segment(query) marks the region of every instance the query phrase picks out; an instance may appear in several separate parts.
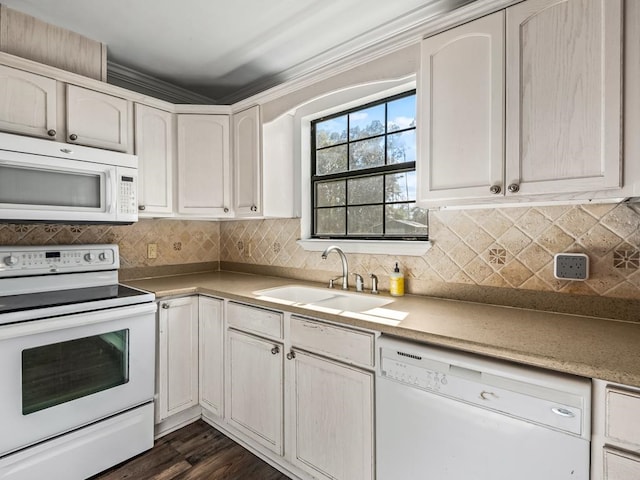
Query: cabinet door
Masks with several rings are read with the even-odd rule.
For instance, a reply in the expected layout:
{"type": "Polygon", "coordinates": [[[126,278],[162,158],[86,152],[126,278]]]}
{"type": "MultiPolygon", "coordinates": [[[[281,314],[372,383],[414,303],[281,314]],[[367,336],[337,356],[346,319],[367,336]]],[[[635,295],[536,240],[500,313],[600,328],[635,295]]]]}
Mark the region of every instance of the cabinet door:
{"type": "Polygon", "coordinates": [[[450,199],[471,198],[488,198],[498,195],[502,196],[504,159],[504,11],[488,16],[426,39],[422,42],[421,87],[419,106],[423,130],[420,138],[421,160],[418,165],[418,173],[420,182],[419,201],[427,205],[450,199]]]}
{"type": "Polygon", "coordinates": [[[228,364],[226,390],[227,394],[225,414],[229,423],[254,440],[279,455],[283,455],[283,362],[282,345],[229,329],[227,338],[228,364]]]}
{"type": "Polygon", "coordinates": [[[125,152],[129,152],[129,102],[124,99],[72,85],[67,85],[67,142],[125,152]]]}
{"type": "Polygon", "coordinates": [[[191,214],[209,217],[231,216],[230,182],[229,117],[225,115],[178,114],[178,211],[182,214],[191,214]]]}
{"type": "Polygon", "coordinates": [[[373,407],[374,385],[373,373],[351,367],[301,352],[294,351],[291,395],[292,415],[292,460],[295,465],[309,472],[316,478],[346,480],[370,480],[374,478],[374,412],[373,407]]]}
{"type": "Polygon", "coordinates": [[[515,193],[526,194],[583,192],[618,188],[621,184],[621,113],[622,31],[623,17],[622,0],[529,0],[507,8],[507,156],[506,171],[507,195],[515,193]]]}
{"type": "Polygon", "coordinates": [[[162,216],[172,214],[173,207],[172,184],[172,178],[174,139],[173,117],[171,113],[147,106],[135,104],[135,153],[139,158],[138,184],[139,212],[140,216],[162,216]]]}
{"type": "Polygon", "coordinates": [[[5,66],[0,66],[0,125],[1,130],[16,133],[55,139],[58,133],[56,118],[57,114],[57,96],[55,80],[5,66]]]}
{"type": "Polygon", "coordinates": [[[158,420],[162,420],[174,414],[198,404],[198,302],[196,296],[160,301],[159,317],[158,386],[158,420]]]}
{"type": "Polygon", "coordinates": [[[215,415],[222,417],[223,413],[223,338],[224,334],[223,323],[223,301],[205,296],[199,296],[199,363],[200,381],[199,385],[200,401],[201,405],[215,415]]]}
{"type": "Polygon", "coordinates": [[[604,480],[637,480],[640,476],[640,456],[606,447],[603,452],[604,456],[604,480]]]}
{"type": "Polygon", "coordinates": [[[260,113],[259,106],[255,106],[233,115],[233,142],[234,170],[234,211],[237,216],[251,216],[262,215],[262,195],[261,154],[260,113]]]}

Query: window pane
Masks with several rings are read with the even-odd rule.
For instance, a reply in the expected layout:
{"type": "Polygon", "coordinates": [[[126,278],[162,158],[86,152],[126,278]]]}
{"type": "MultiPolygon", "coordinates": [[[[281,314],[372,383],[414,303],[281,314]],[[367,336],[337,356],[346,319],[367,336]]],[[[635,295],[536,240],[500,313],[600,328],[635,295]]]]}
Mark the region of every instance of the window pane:
{"type": "Polygon", "coordinates": [[[387,118],[387,131],[391,132],[416,126],[415,118],[416,114],[416,95],[411,95],[388,103],[387,118]]]}
{"type": "Polygon", "coordinates": [[[387,164],[393,164],[416,161],[416,130],[411,130],[387,136],[387,164]]]}
{"type": "Polygon", "coordinates": [[[350,144],[349,159],[349,164],[350,170],[356,170],[366,168],[370,168],[384,165],[384,137],[360,141],[350,144]]]}
{"type": "Polygon", "coordinates": [[[345,180],[338,180],[340,181],[322,182],[316,183],[317,191],[316,206],[321,207],[344,205],[346,196],[345,187],[345,180]]]}
{"type": "Polygon", "coordinates": [[[383,176],[381,175],[376,176],[353,179],[348,180],[348,203],[351,205],[355,204],[374,203],[383,203],[383,176]]]}
{"type": "Polygon", "coordinates": [[[383,205],[377,205],[375,206],[366,206],[348,207],[348,234],[363,234],[380,235],[383,231],[383,205]]]}
{"type": "Polygon", "coordinates": [[[409,171],[396,174],[392,174],[386,175],[386,202],[410,201],[416,199],[416,176],[415,171],[409,171]]]}
{"type": "Polygon", "coordinates": [[[340,207],[336,208],[316,209],[316,235],[344,235],[346,231],[345,216],[345,207],[340,207]]]}
{"type": "Polygon", "coordinates": [[[26,349],[22,351],[22,414],[26,415],[120,385],[127,383],[129,379],[129,330],[123,330],[26,349]]]}
{"type": "Polygon", "coordinates": [[[349,140],[354,140],[371,137],[385,133],[384,125],[385,123],[385,105],[381,104],[349,114],[349,140]]]}
{"type": "Polygon", "coordinates": [[[347,145],[341,145],[339,146],[333,147],[317,151],[316,158],[316,175],[323,175],[347,171],[348,167],[347,156],[347,145]]]}
{"type": "Polygon", "coordinates": [[[320,148],[336,144],[346,142],[347,138],[347,117],[345,114],[344,116],[330,119],[316,124],[316,148],[320,148]]]}
{"type": "Polygon", "coordinates": [[[414,203],[386,205],[386,234],[423,236],[428,234],[427,211],[418,207],[417,208],[414,203]]]}

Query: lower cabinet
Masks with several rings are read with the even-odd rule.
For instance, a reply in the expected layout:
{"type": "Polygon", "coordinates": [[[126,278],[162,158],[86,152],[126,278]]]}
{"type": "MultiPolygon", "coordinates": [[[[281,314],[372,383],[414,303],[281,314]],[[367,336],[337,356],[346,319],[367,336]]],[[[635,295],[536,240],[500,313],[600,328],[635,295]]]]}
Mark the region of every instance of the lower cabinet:
{"type": "Polygon", "coordinates": [[[203,296],[198,297],[199,309],[199,399],[201,406],[217,417],[223,417],[223,380],[224,320],[223,314],[224,300],[203,296]]]}

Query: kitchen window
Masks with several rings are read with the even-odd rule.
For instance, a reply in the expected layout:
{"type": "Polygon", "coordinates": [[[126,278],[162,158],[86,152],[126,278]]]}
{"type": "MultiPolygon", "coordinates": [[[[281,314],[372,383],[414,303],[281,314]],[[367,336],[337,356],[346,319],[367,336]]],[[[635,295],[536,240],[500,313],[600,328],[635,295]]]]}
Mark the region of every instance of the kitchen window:
{"type": "Polygon", "coordinates": [[[312,238],[325,239],[389,240],[428,240],[427,210],[419,208],[416,204],[416,94],[413,90],[314,120],[311,124],[311,172],[312,238]]]}

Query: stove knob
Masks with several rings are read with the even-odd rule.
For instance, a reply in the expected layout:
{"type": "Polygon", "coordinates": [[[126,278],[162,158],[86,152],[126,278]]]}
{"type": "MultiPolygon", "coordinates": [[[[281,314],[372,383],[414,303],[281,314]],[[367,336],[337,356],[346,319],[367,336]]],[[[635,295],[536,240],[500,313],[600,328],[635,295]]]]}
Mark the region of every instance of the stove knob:
{"type": "Polygon", "coordinates": [[[18,258],[12,255],[10,255],[4,258],[4,263],[8,266],[13,266],[17,264],[18,262],[18,258]]]}
{"type": "Polygon", "coordinates": [[[101,261],[103,261],[107,260],[107,257],[105,253],[103,252],[102,252],[98,255],[98,259],[101,261]]]}
{"type": "Polygon", "coordinates": [[[84,260],[88,262],[93,262],[91,261],[95,260],[95,255],[92,253],[86,253],[84,256],[84,260]]]}

